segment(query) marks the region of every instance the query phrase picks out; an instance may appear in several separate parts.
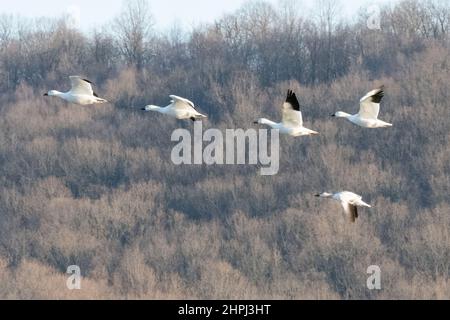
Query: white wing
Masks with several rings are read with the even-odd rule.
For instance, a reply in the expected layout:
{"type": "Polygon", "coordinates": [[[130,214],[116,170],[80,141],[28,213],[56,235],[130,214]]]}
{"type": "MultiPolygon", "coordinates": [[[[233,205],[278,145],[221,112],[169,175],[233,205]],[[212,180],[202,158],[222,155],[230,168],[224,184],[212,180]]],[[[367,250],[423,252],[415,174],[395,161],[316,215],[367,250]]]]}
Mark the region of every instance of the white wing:
{"type": "Polygon", "coordinates": [[[72,94],[93,95],[94,95],[93,89],[90,81],[77,76],[70,76],[71,86],[72,86],[71,91],[72,94]]]}
{"type": "Polygon", "coordinates": [[[284,126],[289,127],[302,127],[303,125],[303,120],[301,111],[297,111],[292,109],[290,105],[291,104],[285,103],[283,107],[282,122],[284,126]]]}
{"type": "Polygon", "coordinates": [[[194,104],[190,100],[176,96],[177,95],[170,95],[169,97],[172,99],[173,107],[177,109],[183,109],[183,110],[188,108],[189,109],[191,108],[195,110],[195,108],[194,104]]]}
{"type": "Polygon", "coordinates": [[[380,108],[380,103],[384,95],[384,88],[383,86],[370,92],[360,100],[360,109],[359,114],[361,118],[370,119],[378,119],[380,108]]]}
{"type": "Polygon", "coordinates": [[[362,196],[360,196],[352,192],[346,191],[339,193],[339,198],[342,202],[343,201],[353,204],[359,200],[363,199],[362,198],[362,196]]]}
{"type": "Polygon", "coordinates": [[[303,127],[303,121],[302,114],[300,110],[300,105],[296,95],[293,91],[289,89],[287,93],[287,98],[283,105],[283,109],[282,120],[283,125],[287,127],[303,127]]]}

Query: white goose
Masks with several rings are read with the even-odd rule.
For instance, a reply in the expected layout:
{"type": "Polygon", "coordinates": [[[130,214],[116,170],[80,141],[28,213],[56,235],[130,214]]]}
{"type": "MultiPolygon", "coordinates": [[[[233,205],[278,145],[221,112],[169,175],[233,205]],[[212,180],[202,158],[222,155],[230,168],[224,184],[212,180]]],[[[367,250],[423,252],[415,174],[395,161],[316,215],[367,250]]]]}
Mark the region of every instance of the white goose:
{"type": "Polygon", "coordinates": [[[351,115],[347,113],[340,111],[335,113],[332,117],[346,118],[351,122],[359,126],[366,128],[381,128],[392,127],[393,125],[389,123],[379,120],[378,118],[380,110],[380,103],[384,95],[384,86],[383,86],[370,92],[360,100],[360,109],[359,113],[355,115],[351,115]]]}
{"type": "Polygon", "coordinates": [[[187,119],[192,119],[190,120],[195,121],[206,118],[208,117],[196,111],[194,103],[189,100],[174,95],[170,95],[171,100],[171,104],[166,107],[161,107],[153,105],[149,105],[141,109],[144,111],[153,111],[170,116],[176,118],[180,120],[187,119]]]}
{"type": "Polygon", "coordinates": [[[303,126],[303,120],[302,113],[300,110],[300,105],[297,98],[295,93],[291,90],[288,90],[287,98],[283,106],[282,123],[276,123],[268,119],[262,118],[253,123],[258,124],[262,124],[267,125],[274,129],[278,129],[280,133],[296,137],[300,136],[315,135],[319,134],[318,132],[308,129],[303,126]]]}
{"type": "Polygon", "coordinates": [[[331,198],[337,201],[341,202],[345,212],[353,224],[359,216],[358,213],[358,207],[366,207],[371,208],[371,206],[363,201],[362,197],[352,192],[344,191],[337,193],[333,194],[325,192],[321,194],[317,194],[316,197],[331,198]]]}
{"type": "Polygon", "coordinates": [[[98,97],[98,95],[92,90],[92,82],[88,80],[82,78],[78,76],[70,76],[71,86],[71,90],[65,93],[54,90],[49,91],[49,92],[44,94],[44,96],[53,96],[58,97],[62,99],[71,103],[82,105],[86,105],[106,103],[109,101],[98,97]]]}

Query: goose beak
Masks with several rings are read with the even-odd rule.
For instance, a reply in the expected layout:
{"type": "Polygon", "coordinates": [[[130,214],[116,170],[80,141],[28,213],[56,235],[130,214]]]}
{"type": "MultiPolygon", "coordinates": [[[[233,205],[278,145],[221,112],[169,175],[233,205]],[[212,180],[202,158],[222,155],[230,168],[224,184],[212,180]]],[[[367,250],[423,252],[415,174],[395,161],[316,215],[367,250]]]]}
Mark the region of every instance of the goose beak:
{"type": "Polygon", "coordinates": [[[42,96],[48,96],[48,93],[46,93],[42,96]]]}
{"type": "Polygon", "coordinates": [[[320,194],[316,194],[315,197],[320,197],[320,194]]]}
{"type": "Polygon", "coordinates": [[[146,111],[146,108],[141,108],[142,111],[146,111]]]}
{"type": "Polygon", "coordinates": [[[336,115],[334,114],[332,114],[331,117],[336,117],[336,115]]]}
{"type": "Polygon", "coordinates": [[[254,121],[254,122],[252,123],[256,125],[260,123],[258,121],[254,121]]]}

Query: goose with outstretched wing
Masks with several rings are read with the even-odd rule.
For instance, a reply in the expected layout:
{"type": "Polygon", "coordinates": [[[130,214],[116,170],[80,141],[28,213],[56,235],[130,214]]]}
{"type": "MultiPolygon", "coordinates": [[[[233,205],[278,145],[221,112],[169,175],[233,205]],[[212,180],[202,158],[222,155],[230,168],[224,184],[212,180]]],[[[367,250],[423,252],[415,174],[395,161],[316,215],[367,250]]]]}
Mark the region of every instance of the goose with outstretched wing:
{"type": "Polygon", "coordinates": [[[358,114],[353,115],[340,111],[332,115],[333,117],[344,118],[357,125],[366,128],[383,128],[392,127],[393,125],[384,121],[378,119],[379,114],[380,110],[380,104],[383,98],[385,93],[383,85],[381,87],[371,91],[363,97],[360,101],[360,109],[358,114]]]}
{"type": "Polygon", "coordinates": [[[261,118],[256,121],[255,120],[255,124],[261,124],[270,126],[271,128],[279,130],[281,134],[284,134],[296,137],[303,136],[313,135],[317,135],[318,132],[305,128],[303,124],[303,118],[302,113],[300,110],[300,105],[296,95],[292,90],[288,90],[286,101],[284,102],[282,110],[282,123],[277,123],[272,121],[265,118],[261,118]]]}
{"type": "Polygon", "coordinates": [[[175,118],[181,120],[189,119],[195,121],[207,118],[207,116],[197,111],[193,102],[187,99],[174,95],[170,95],[171,100],[169,105],[165,107],[161,107],[153,105],[149,105],[141,109],[144,111],[152,111],[167,115],[175,118]]]}
{"type": "Polygon", "coordinates": [[[362,196],[356,194],[352,192],[346,191],[335,193],[334,194],[326,192],[316,195],[316,197],[326,198],[330,198],[339,202],[340,202],[347,216],[351,222],[355,223],[359,216],[358,207],[366,207],[371,208],[371,206],[362,200],[362,196]]]}
{"type": "Polygon", "coordinates": [[[93,91],[92,86],[92,82],[86,79],[84,79],[78,76],[70,76],[71,86],[71,90],[67,92],[62,92],[55,90],[51,90],[43,95],[46,96],[52,96],[60,98],[68,102],[81,105],[101,104],[109,102],[106,100],[98,97],[98,95],[93,91]]]}

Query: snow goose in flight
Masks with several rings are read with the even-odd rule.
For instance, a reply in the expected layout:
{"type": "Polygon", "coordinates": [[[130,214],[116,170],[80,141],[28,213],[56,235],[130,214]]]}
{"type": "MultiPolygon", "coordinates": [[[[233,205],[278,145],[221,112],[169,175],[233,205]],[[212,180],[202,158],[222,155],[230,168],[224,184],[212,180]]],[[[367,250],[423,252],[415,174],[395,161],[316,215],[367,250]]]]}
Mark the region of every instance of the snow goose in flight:
{"type": "Polygon", "coordinates": [[[255,122],[255,124],[262,124],[267,125],[274,129],[278,129],[280,133],[296,137],[301,136],[314,135],[318,134],[318,132],[308,129],[303,126],[303,122],[302,113],[300,110],[300,105],[297,98],[295,93],[291,90],[288,90],[287,98],[285,103],[283,104],[282,123],[276,123],[267,119],[262,118],[255,122]]]}
{"type": "Polygon", "coordinates": [[[359,216],[358,213],[358,207],[366,207],[371,208],[371,206],[363,201],[362,197],[352,192],[345,191],[333,194],[325,192],[321,194],[317,194],[316,197],[331,198],[337,201],[341,202],[342,205],[346,214],[353,224],[359,216]]]}
{"type": "Polygon", "coordinates": [[[49,91],[49,92],[44,94],[44,96],[53,96],[58,97],[62,99],[71,103],[82,105],[86,105],[106,103],[109,101],[98,97],[98,95],[92,90],[92,82],[77,76],[70,76],[71,86],[71,90],[65,93],[54,90],[49,91]]]}
{"type": "Polygon", "coordinates": [[[194,103],[189,100],[174,95],[170,95],[171,100],[171,104],[165,107],[161,107],[152,105],[149,105],[141,109],[144,111],[153,111],[173,117],[179,119],[179,120],[190,119],[193,121],[195,121],[206,118],[208,117],[196,111],[194,103]]]}
{"type": "Polygon", "coordinates": [[[346,118],[351,122],[359,126],[366,128],[381,128],[392,127],[392,124],[379,120],[378,117],[380,109],[380,103],[384,95],[384,86],[383,86],[370,92],[366,95],[360,100],[360,109],[359,113],[355,115],[351,115],[347,113],[340,111],[331,116],[333,117],[346,118]]]}

